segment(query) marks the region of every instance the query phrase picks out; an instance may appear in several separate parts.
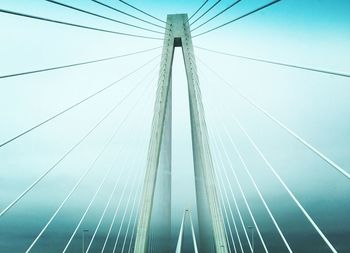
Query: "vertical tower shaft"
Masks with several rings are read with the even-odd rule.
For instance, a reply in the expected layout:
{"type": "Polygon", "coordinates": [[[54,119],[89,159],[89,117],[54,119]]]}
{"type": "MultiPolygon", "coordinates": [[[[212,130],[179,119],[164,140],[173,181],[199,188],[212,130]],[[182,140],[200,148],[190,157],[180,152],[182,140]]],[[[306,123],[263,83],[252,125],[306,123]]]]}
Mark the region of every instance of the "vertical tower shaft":
{"type": "MultiPolygon", "coordinates": [[[[195,181],[199,228],[199,244],[200,252],[208,252],[228,253],[225,235],[223,218],[217,194],[216,181],[213,170],[213,165],[208,140],[208,136],[200,90],[199,83],[193,49],[192,39],[187,14],[176,14],[167,16],[167,28],[164,40],[160,72],[159,76],[157,94],[154,110],[151,137],[149,145],[147,166],[141,201],[141,208],[138,222],[134,253],[146,253],[156,185],[157,173],[161,173],[162,169],[159,162],[163,160],[161,156],[164,152],[160,150],[165,148],[167,152],[171,152],[170,144],[166,145],[162,144],[162,139],[170,137],[163,133],[170,133],[167,129],[172,126],[168,122],[167,115],[172,115],[166,110],[171,110],[170,100],[171,90],[171,71],[174,52],[174,47],[182,47],[188,85],[190,115],[195,181]]],[[[163,201],[170,201],[170,192],[166,190],[165,192],[168,196],[164,196],[163,201]]],[[[169,252],[169,249],[161,249],[161,252],[169,252]]],[[[170,213],[170,209],[163,210],[170,213]]]]}

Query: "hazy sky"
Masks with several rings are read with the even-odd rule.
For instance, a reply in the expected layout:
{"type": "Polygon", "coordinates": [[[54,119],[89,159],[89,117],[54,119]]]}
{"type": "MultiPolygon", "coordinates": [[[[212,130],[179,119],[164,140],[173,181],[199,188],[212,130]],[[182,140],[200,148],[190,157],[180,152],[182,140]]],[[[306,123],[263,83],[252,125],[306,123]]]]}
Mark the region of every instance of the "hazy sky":
{"type": "MultiPolygon", "coordinates": [[[[87,243],[91,237],[116,182],[117,186],[90,252],[100,252],[119,201],[121,201],[106,249],[112,250],[126,208],[124,225],[117,246],[120,252],[130,216],[129,239],[133,227],[138,201],[145,165],[160,57],[147,66],[110,89],[58,118],[0,149],[0,210],[4,208],[77,142],[116,104],[120,102],[137,84],[135,91],[75,150],[24,198],[0,219],[0,252],[24,252],[29,246],[82,175],[89,168],[117,128],[117,134],[81,185],[58,214],[31,252],[61,252],[75,228],[108,169],[112,169],[73,240],[68,252],[75,252],[81,249],[82,229],[88,229],[87,243]]],[[[327,247],[252,147],[233,120],[235,114],[296,196],[339,252],[349,252],[350,220],[349,181],[243,100],[197,60],[207,124],[212,134],[210,140],[217,172],[221,171],[218,153],[223,155],[223,160],[246,226],[253,225],[232,173],[229,160],[225,158],[223,150],[216,152],[216,144],[220,136],[236,171],[263,237],[270,252],[288,252],[285,247],[240,162],[223,128],[226,125],[294,252],[331,252],[327,247]]],[[[211,53],[195,48],[195,55],[243,93],[248,96],[344,168],[350,173],[350,120],[350,79],[249,61],[211,53]]],[[[231,53],[346,73],[350,73],[350,2],[346,0],[283,0],[269,8],[216,31],[194,39],[194,45],[231,53]]],[[[125,58],[72,68],[0,80],[0,139],[1,143],[120,78],[161,53],[160,49],[125,58]]],[[[133,38],[48,23],[0,13],[0,75],[8,74],[102,58],[162,46],[162,41],[133,38]]],[[[191,208],[196,221],[195,195],[186,80],[181,51],[176,48],[173,69],[173,157],[172,206],[173,236],[175,244],[183,209],[191,208]]],[[[118,31],[159,37],[163,35],[134,29],[38,0],[1,0],[0,9],[4,9],[118,31]]],[[[193,13],[203,1],[179,1],[134,0],[129,2],[163,19],[171,13],[193,13]]],[[[269,1],[243,0],[238,5],[204,27],[201,32],[232,19],[269,1]]],[[[102,7],[88,0],[61,1],[110,17],[144,26],[144,24],[102,7]]],[[[226,180],[223,185],[228,192],[232,209],[244,247],[248,253],[248,248],[226,180]]],[[[117,1],[103,1],[133,14],[141,15],[117,1]]],[[[230,4],[231,0],[222,0],[206,19],[230,4]]],[[[256,252],[263,252],[261,244],[256,236],[256,252]]]]}

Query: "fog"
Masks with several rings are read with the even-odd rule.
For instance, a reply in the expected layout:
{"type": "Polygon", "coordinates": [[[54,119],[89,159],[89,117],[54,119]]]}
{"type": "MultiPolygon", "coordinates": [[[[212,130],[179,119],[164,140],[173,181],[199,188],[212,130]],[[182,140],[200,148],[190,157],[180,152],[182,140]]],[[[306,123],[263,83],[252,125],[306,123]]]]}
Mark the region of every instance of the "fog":
{"type": "MultiPolygon", "coordinates": [[[[253,224],[230,167],[235,170],[269,252],[288,252],[254,188],[225,131],[224,125],[235,142],[282,231],[294,252],[331,252],[257,153],[234,121],[236,116],[273,166],[330,241],[339,252],[349,252],[350,181],[235,93],[232,89],[206,67],[203,62],[235,87],[349,172],[350,162],[349,110],[350,106],[350,82],[348,78],[260,63],[212,53],[195,47],[199,77],[215,170],[223,175],[221,160],[226,170],[246,228],[253,224]],[[224,140],[222,149],[219,136],[224,140]],[[225,149],[230,159],[225,157],[225,149]]],[[[109,199],[110,203],[91,247],[91,252],[100,252],[106,240],[106,252],[112,252],[119,233],[116,253],[128,248],[135,221],[146,161],[160,57],[104,92],[35,130],[0,148],[0,211],[5,208],[45,171],[52,166],[117,104],[122,104],[30,192],[0,218],[0,252],[25,252],[85,171],[93,165],[92,169],[66,203],[30,252],[62,252],[100,184],[106,179],[75,235],[67,252],[81,252],[83,229],[89,229],[85,234],[86,246],[91,239],[109,199]],[[114,216],[114,225],[110,228],[114,216]]],[[[285,0],[263,11],[211,33],[194,38],[194,45],[225,52],[345,73],[350,73],[350,30],[349,1],[304,0],[285,0]]],[[[126,75],[162,52],[160,48],[153,51],[105,62],[0,80],[0,143],[7,140],[126,75]]],[[[96,32],[2,14],[0,16],[1,35],[0,60],[0,75],[103,58],[161,46],[163,41],[132,38],[96,32]]],[[[187,86],[181,50],[176,48],[173,68],[172,167],[172,247],[176,245],[183,209],[190,209],[194,217],[197,239],[198,235],[187,86]]],[[[0,8],[125,32],[138,33],[142,32],[41,1],[1,1],[0,8]]],[[[197,1],[129,1],[163,19],[169,13],[192,13],[203,2],[197,1]]],[[[268,1],[244,0],[233,9],[212,22],[209,28],[234,18],[268,1]]],[[[225,177],[220,189],[227,191],[232,211],[244,249],[250,251],[225,177]]],[[[87,1],[65,1],[73,5],[116,18],[123,19],[119,14],[87,1]]],[[[186,251],[193,253],[188,223],[185,230],[186,251]]],[[[254,233],[256,252],[264,252],[255,228],[254,233]]],[[[132,12],[120,3],[105,1],[124,10],[132,12]]],[[[224,0],[212,14],[232,2],[224,0]]],[[[229,224],[234,229],[231,218],[229,224]]],[[[236,247],[238,242],[234,232],[236,247]]]]}

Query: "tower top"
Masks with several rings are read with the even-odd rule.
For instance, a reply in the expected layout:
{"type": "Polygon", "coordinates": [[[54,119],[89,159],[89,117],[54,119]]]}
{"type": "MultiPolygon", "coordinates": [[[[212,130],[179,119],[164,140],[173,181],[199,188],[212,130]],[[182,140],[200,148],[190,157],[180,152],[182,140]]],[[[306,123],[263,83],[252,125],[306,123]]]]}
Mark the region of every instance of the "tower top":
{"type": "Polygon", "coordinates": [[[165,40],[173,40],[174,42],[174,47],[181,47],[183,39],[186,38],[190,37],[190,29],[188,19],[188,15],[186,14],[168,14],[167,17],[167,30],[168,32],[166,33],[165,40]]]}

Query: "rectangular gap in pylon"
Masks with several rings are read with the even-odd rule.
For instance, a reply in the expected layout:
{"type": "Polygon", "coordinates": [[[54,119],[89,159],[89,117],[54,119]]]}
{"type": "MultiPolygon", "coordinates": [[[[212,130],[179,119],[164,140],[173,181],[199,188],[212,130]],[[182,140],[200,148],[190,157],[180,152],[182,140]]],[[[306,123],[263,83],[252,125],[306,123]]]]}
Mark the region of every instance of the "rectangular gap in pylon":
{"type": "Polygon", "coordinates": [[[174,40],[174,47],[181,47],[182,46],[182,42],[181,37],[175,37],[174,40]]]}

